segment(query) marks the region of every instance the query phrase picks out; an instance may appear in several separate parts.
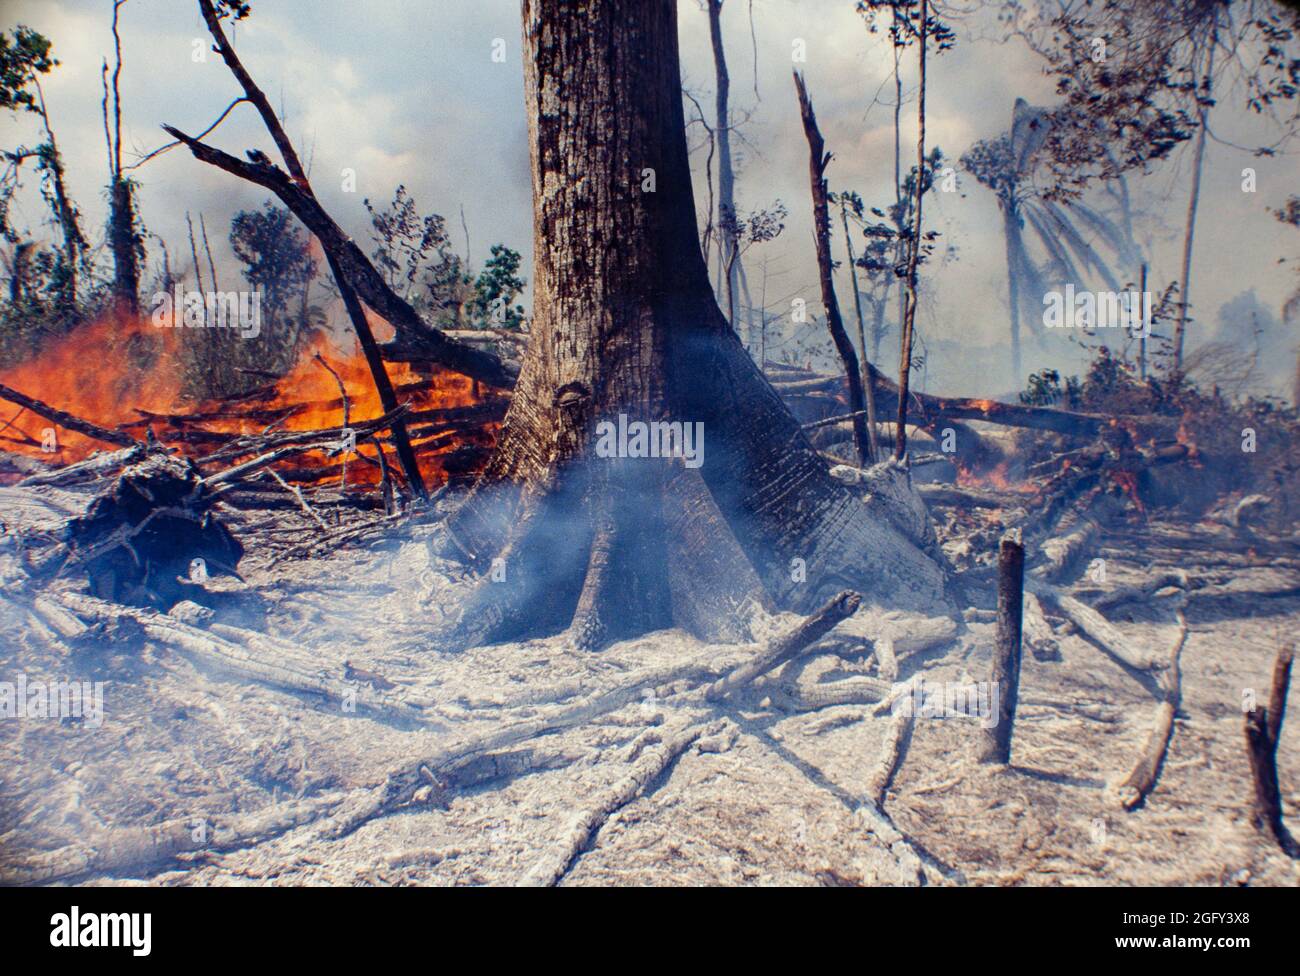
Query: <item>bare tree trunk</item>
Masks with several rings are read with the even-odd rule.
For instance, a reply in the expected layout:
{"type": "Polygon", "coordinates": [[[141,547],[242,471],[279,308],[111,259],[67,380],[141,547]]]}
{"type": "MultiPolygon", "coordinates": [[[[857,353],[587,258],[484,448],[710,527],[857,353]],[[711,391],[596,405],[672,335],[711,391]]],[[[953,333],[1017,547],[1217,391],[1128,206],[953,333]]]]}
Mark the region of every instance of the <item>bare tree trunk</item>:
{"type": "Polygon", "coordinates": [[[1019,271],[1020,265],[1020,251],[1023,245],[1020,236],[1019,218],[1011,205],[1003,207],[1004,237],[1007,261],[1008,288],[1012,371],[1015,383],[1019,388],[1024,382],[1020,334],[1020,317],[1021,305],[1019,271]]]}
{"type": "Polygon", "coordinates": [[[918,152],[917,175],[914,188],[913,223],[908,259],[906,304],[900,339],[900,353],[898,411],[895,442],[895,457],[901,461],[906,457],[906,429],[914,328],[917,305],[917,268],[920,259],[925,157],[925,113],[928,0],[920,1],[918,108],[918,152]]]}
{"type": "MultiPolygon", "coordinates": [[[[212,0],[199,0],[201,13],[223,59],[242,87],[248,100],[256,108],[282,157],[293,185],[309,200],[316,202],[306,173],[288,137],[263,92],[253,81],[226,37],[212,0]]],[[[383,363],[381,353],[352,283],[334,249],[325,248],[330,267],[365,355],[384,413],[392,413],[397,407],[396,395],[383,363]]],[[[392,430],[397,452],[409,485],[417,497],[425,497],[426,491],[409,439],[405,420],[394,421],[392,430]]],[[[169,130],[188,145],[199,158],[199,144],[174,130],[169,130]]]]}
{"type": "Polygon", "coordinates": [[[716,74],[715,120],[719,165],[718,187],[719,191],[719,232],[723,281],[728,322],[734,330],[736,324],[737,273],[739,264],[737,219],[734,195],[734,177],[730,144],[729,91],[730,84],[720,26],[720,16],[723,0],[708,0],[710,35],[716,74]]]}
{"type": "Polygon", "coordinates": [[[863,584],[865,599],[918,606],[944,600],[944,573],[927,555],[838,484],[718,309],[698,242],[682,113],[675,4],[670,0],[524,0],[526,91],[534,195],[534,327],[497,447],[474,491],[447,523],[449,543],[486,574],[449,637],[463,645],[567,630],[577,647],[593,648],[619,636],[671,625],[714,637],[743,634],[746,601],[812,609],[848,585],[863,584]],[[696,459],[651,457],[609,436],[613,427],[638,422],[702,424],[702,452],[696,459]],[[652,166],[669,192],[645,193],[628,175],[652,166]]]}
{"type": "Polygon", "coordinates": [[[869,444],[869,460],[874,463],[879,457],[879,447],[877,439],[877,424],[874,385],[866,341],[865,326],[851,237],[844,203],[841,197],[841,213],[846,245],[851,285],[853,291],[858,337],[858,343],[862,358],[862,384],[867,414],[867,429],[869,444]]]}
{"type": "MultiPolygon", "coordinates": [[[[901,214],[903,186],[901,172],[901,113],[902,107],[901,48],[895,44],[893,48],[893,76],[895,91],[894,118],[894,177],[896,204],[901,214]]],[[[906,298],[905,290],[900,287],[898,297],[898,326],[901,333],[905,312],[906,298]]],[[[896,255],[895,266],[902,264],[906,256],[900,239],[896,255]]],[[[898,8],[894,5],[891,9],[895,30],[898,25],[898,8]]],[[[877,346],[873,351],[872,360],[879,361],[878,339],[877,346]]]]}
{"type": "Polygon", "coordinates": [[[110,208],[109,235],[114,262],[113,303],[118,316],[139,317],[139,277],[137,243],[134,227],[134,208],[131,183],[119,177],[114,180],[110,189],[110,208]]]}
{"type": "Polygon", "coordinates": [[[863,414],[864,406],[863,378],[860,372],[858,359],[844,326],[834,289],[827,187],[824,172],[832,156],[826,150],[803,79],[796,71],[794,77],[799,100],[803,125],[810,151],[809,168],[814,217],[815,238],[822,298],[826,313],[828,328],[844,367],[848,383],[850,412],[854,414],[852,425],[857,456],[863,465],[875,459],[871,439],[863,414]]]}
{"type": "MultiPolygon", "coordinates": [[[[1175,328],[1173,370],[1174,374],[1181,374],[1182,367],[1186,325],[1190,303],[1190,278],[1192,263],[1195,226],[1198,208],[1204,157],[1209,109],[1207,105],[1198,100],[1198,131],[1193,164],[1193,178],[1184,235],[1178,319],[1175,328]]],[[[1211,87],[1217,31],[1217,25],[1208,41],[1209,47],[1206,57],[1205,83],[1207,90],[1211,87]]]]}
{"type": "Polygon", "coordinates": [[[1017,705],[1022,648],[1024,548],[1016,538],[1006,537],[1001,540],[999,549],[996,639],[989,681],[997,696],[998,708],[993,724],[985,729],[979,758],[981,762],[1007,764],[1010,759],[1015,716],[1017,705]]]}
{"type": "Polygon", "coordinates": [[[37,93],[37,105],[50,150],[49,158],[45,161],[50,173],[53,200],[52,208],[63,237],[65,258],[68,276],[60,293],[60,304],[65,311],[75,311],[77,296],[77,275],[81,257],[88,244],[79,226],[79,216],[67,192],[65,181],[65,168],[50,121],[41,85],[34,72],[31,77],[37,93]]]}
{"type": "Polygon", "coordinates": [[[111,135],[108,130],[107,107],[109,92],[105,89],[105,127],[110,157],[110,211],[108,236],[114,264],[114,276],[112,289],[114,310],[118,316],[134,318],[139,316],[139,273],[134,204],[131,182],[123,177],[121,158],[121,130],[120,79],[122,67],[121,43],[118,25],[119,11],[126,0],[114,0],[112,27],[115,50],[115,67],[112,75],[111,90],[113,109],[113,125],[111,135]]]}

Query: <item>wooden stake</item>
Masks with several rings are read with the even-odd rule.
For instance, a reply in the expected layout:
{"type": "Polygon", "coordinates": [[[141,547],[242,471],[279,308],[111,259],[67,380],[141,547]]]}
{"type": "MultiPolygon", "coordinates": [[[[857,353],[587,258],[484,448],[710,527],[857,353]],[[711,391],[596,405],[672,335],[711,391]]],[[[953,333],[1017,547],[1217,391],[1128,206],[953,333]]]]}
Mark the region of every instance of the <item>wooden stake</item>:
{"type": "Polygon", "coordinates": [[[1268,828],[1286,854],[1293,858],[1300,858],[1300,844],[1290,833],[1283,821],[1280,790],[1276,762],[1276,756],[1287,696],[1295,646],[1287,645],[1279,653],[1274,664],[1272,686],[1268,705],[1248,712],[1245,718],[1245,731],[1255,790],[1254,811],[1256,825],[1261,829],[1268,828]]]}
{"type": "Polygon", "coordinates": [[[1004,764],[1009,763],[1015,711],[1017,703],[1022,642],[1024,548],[1012,533],[1001,540],[999,552],[998,599],[995,647],[990,679],[997,692],[998,707],[996,724],[986,730],[979,758],[981,762],[1004,764]]]}

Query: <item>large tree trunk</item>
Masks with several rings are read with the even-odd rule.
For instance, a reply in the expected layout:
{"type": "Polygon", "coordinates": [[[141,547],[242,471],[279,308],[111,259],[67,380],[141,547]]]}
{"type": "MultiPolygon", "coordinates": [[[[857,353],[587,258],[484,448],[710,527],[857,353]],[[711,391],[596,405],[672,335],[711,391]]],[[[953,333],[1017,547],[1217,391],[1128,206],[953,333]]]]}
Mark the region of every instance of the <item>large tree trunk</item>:
{"type": "Polygon", "coordinates": [[[526,90],[534,197],[534,328],[498,446],[477,487],[448,523],[450,542],[487,573],[453,636],[464,644],[569,630],[578,646],[595,647],[609,639],[676,624],[706,637],[739,636],[743,607],[750,599],[809,610],[849,585],[861,589],[869,601],[921,608],[943,600],[945,575],[931,557],[833,479],[780,399],[740,343],[714,301],[697,236],[682,113],[675,6],[673,1],[525,0],[526,90]],[[682,459],[597,457],[597,424],[627,420],[703,423],[703,465],[689,468],[682,459]],[[642,170],[654,169],[658,192],[643,192],[642,170]]]}

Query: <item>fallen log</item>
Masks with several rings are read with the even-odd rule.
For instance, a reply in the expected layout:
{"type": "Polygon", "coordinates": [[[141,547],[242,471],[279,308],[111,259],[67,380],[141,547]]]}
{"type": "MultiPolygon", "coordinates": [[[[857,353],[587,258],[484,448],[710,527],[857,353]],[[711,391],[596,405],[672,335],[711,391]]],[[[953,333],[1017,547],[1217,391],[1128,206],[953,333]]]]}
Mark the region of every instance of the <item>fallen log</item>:
{"type": "Polygon", "coordinates": [[[1163,692],[1153,672],[1164,667],[1164,662],[1158,661],[1152,653],[1143,653],[1132,648],[1126,638],[1100,613],[1078,600],[1042,584],[1031,582],[1028,586],[1043,602],[1053,607],[1075,625],[1088,642],[1110,658],[1157,699],[1163,697],[1163,692]]]}
{"type": "Polygon", "coordinates": [[[521,887],[551,887],[559,882],[612,812],[626,805],[660,777],[684,753],[702,737],[719,733],[727,721],[723,719],[707,724],[692,725],[672,735],[641,753],[627,774],[617,782],[599,793],[593,803],[573,816],[563,833],[556,849],[544,855],[516,884],[521,887]]]}
{"type": "Polygon", "coordinates": [[[317,819],[340,804],[345,794],[334,793],[312,798],[290,800],[249,814],[224,814],[173,819],[154,825],[138,827],[113,827],[97,830],[76,844],[25,857],[0,859],[0,883],[8,885],[37,885],[68,881],[91,875],[142,875],[154,872],[182,855],[225,852],[254,845],[317,819]]]}
{"type": "Polygon", "coordinates": [[[122,450],[108,453],[96,452],[89,458],[54,470],[46,471],[25,478],[17,483],[16,487],[24,488],[41,486],[64,487],[96,479],[110,473],[115,473],[123,468],[144,458],[147,449],[144,444],[136,444],[122,450]]]}
{"type": "Polygon", "coordinates": [[[193,627],[171,616],[150,610],[124,607],[81,594],[65,593],[60,598],[62,605],[85,619],[111,623],[121,617],[131,618],[139,624],[148,638],[177,652],[190,661],[218,672],[253,680],[278,691],[315,696],[337,703],[342,713],[346,703],[355,703],[357,709],[408,727],[436,724],[420,708],[363,686],[324,676],[306,651],[291,652],[284,644],[250,631],[241,631],[238,641],[193,627]]]}
{"type": "Polygon", "coordinates": [[[841,621],[855,613],[861,602],[861,596],[851,591],[843,591],[788,634],[775,641],[764,651],[709,687],[705,693],[706,700],[719,701],[751,683],[754,679],[791,659],[809,645],[822,637],[841,621]]]}
{"type": "Polygon", "coordinates": [[[1029,648],[1035,659],[1042,661],[1058,661],[1061,657],[1059,643],[1038,599],[1032,592],[1025,591],[1023,595],[1023,641],[1029,648]]]}
{"type": "Polygon", "coordinates": [[[1188,636],[1188,626],[1185,615],[1179,610],[1179,633],[1170,656],[1170,662],[1160,679],[1164,695],[1156,711],[1148,740],[1135,765],[1127,777],[1115,786],[1113,792],[1120,805],[1127,810],[1133,810],[1142,803],[1155,784],[1163,765],[1173,732],[1175,719],[1181,703],[1181,684],[1180,657],[1188,636]]]}
{"type": "Polygon", "coordinates": [[[908,747],[915,724],[914,709],[899,709],[893,714],[876,763],[868,779],[865,795],[867,800],[879,810],[883,810],[886,796],[908,747]]]}
{"type": "MultiPolygon", "coordinates": [[[[348,835],[362,824],[409,802],[421,784],[488,752],[494,752],[544,734],[581,725],[639,700],[644,691],[683,681],[697,681],[711,676],[712,669],[699,663],[689,662],[643,671],[618,686],[593,693],[566,706],[496,728],[491,732],[465,736],[448,744],[391,772],[382,785],[358,802],[350,804],[323,827],[323,836],[336,838],[348,835]]],[[[861,597],[848,591],[841,593],[785,635],[762,648],[747,662],[740,665],[706,688],[686,694],[685,699],[698,698],[704,701],[732,694],[764,672],[754,665],[759,661],[769,662],[768,669],[792,658],[856,608],[861,597]]]]}

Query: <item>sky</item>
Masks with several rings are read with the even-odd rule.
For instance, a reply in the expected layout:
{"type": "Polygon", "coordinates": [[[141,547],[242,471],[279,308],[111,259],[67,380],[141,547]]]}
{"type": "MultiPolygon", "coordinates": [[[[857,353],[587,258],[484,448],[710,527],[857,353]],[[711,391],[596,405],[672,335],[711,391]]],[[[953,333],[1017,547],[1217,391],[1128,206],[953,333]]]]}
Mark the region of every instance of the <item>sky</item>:
{"type": "MultiPolygon", "coordinates": [[[[404,184],[423,211],[443,214],[457,250],[466,251],[477,268],[498,241],[524,254],[523,276],[531,278],[531,208],[518,0],[253,0],[253,16],[233,29],[236,46],[251,73],[281,112],[318,195],[335,220],[364,243],[369,229],[363,198],[385,203],[404,184]],[[356,171],[356,192],[344,192],[344,170],[356,171]],[[492,58],[504,41],[504,62],[492,58]]],[[[776,312],[799,296],[819,310],[808,165],[790,69],[803,69],[832,160],[827,174],[832,190],[855,189],[870,206],[893,200],[892,53],[885,36],[869,34],[850,0],[729,0],[721,18],[739,127],[737,203],[741,213],[783,202],[789,213],[783,234],[745,254],[752,292],[767,275],[766,298],[776,312]],[[806,48],[806,62],[792,63],[796,39],[806,48]]],[[[1193,340],[1212,331],[1220,306],[1250,291],[1274,317],[1297,285],[1294,265],[1280,266],[1278,258],[1300,256],[1300,234],[1271,216],[1300,185],[1295,155],[1258,160],[1217,140],[1251,145],[1276,139],[1276,131],[1227,98],[1212,113],[1192,282],[1193,340]],[[1256,170],[1255,193],[1241,191],[1244,167],[1256,170]]],[[[1001,220],[992,194],[960,171],[958,191],[927,196],[926,221],[956,253],[934,261],[927,273],[918,326],[931,356],[921,384],[935,392],[986,395],[1008,391],[1006,281],[1001,220]]],[[[164,144],[164,121],[192,134],[204,130],[240,92],[208,41],[196,4],[185,0],[130,0],[121,11],[123,126],[128,160],[164,144]]],[[[107,167],[100,107],[100,65],[112,50],[110,0],[0,0],[0,29],[24,23],[51,38],[61,64],[44,81],[46,99],[67,166],[69,186],[96,241],[102,241],[107,167]]],[[[1015,97],[1050,105],[1054,87],[1036,56],[1019,40],[1005,40],[989,11],[957,19],[958,46],[929,62],[927,138],[954,161],[975,142],[1006,131],[1015,97]]],[[[175,149],[136,170],[144,223],[168,242],[175,270],[189,268],[186,214],[204,215],[223,280],[234,278],[236,265],[226,237],[235,212],[260,206],[268,195],[175,149]]],[[[1189,143],[1132,183],[1141,237],[1149,242],[1152,281],[1161,286],[1178,278],[1191,169],[1189,143]]],[[[678,9],[684,86],[712,113],[713,75],[707,16],[697,0],[681,0],[678,9]]],[[[256,146],[275,158],[274,148],[250,107],[240,106],[207,141],[237,155],[256,146]]],[[[1077,372],[1078,349],[1059,331],[1026,349],[1027,368],[1059,364],[1077,372]]],[[[0,148],[40,141],[33,117],[0,117],[0,148]]],[[[915,154],[914,54],[905,58],[904,159],[915,154]]],[[[29,177],[14,218],[35,227],[47,216],[29,177]]],[[[697,207],[704,206],[704,150],[693,153],[697,207]]],[[[842,267],[837,282],[841,306],[853,315],[848,279],[842,267]]],[[[842,258],[841,234],[832,243],[842,258]]]]}

